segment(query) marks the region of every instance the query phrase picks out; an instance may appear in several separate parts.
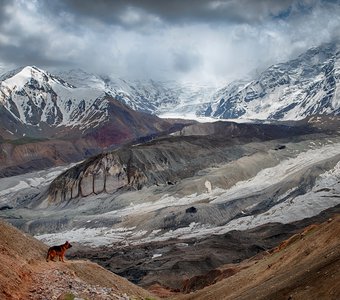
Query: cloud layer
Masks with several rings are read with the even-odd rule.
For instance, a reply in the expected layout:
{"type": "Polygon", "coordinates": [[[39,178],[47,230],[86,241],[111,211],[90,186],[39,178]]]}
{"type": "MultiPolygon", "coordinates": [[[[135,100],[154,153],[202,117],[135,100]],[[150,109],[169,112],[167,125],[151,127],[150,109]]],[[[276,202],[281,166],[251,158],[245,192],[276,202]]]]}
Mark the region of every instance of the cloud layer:
{"type": "Polygon", "coordinates": [[[313,46],[336,39],[340,30],[340,1],[322,0],[285,0],[281,1],[269,0],[185,0],[117,0],[113,1],[105,0],[44,0],[0,0],[0,67],[9,68],[25,65],[35,65],[48,69],[80,68],[93,72],[123,77],[163,79],[206,82],[227,82],[246,75],[255,70],[261,70],[271,64],[286,60],[313,46]]]}

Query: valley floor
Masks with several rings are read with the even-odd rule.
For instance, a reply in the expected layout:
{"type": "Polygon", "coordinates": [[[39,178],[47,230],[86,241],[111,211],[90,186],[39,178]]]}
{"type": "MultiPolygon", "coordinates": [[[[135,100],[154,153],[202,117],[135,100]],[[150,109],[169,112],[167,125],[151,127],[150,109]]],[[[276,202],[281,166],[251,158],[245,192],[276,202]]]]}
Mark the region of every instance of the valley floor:
{"type": "MultiPolygon", "coordinates": [[[[321,133],[295,137],[291,139],[281,139],[265,141],[253,141],[220,148],[233,158],[223,164],[212,165],[196,172],[194,176],[171,183],[144,187],[140,190],[120,190],[112,194],[104,193],[71,199],[61,203],[50,203],[47,193],[49,183],[62,169],[53,169],[7,178],[0,179],[0,216],[19,228],[31,234],[48,245],[61,244],[68,240],[75,246],[68,253],[70,259],[89,259],[143,287],[161,291],[167,294],[189,292],[202,288],[207,284],[190,287],[192,279],[206,281],[205,276],[211,272],[221,279],[226,274],[233,273],[230,291],[220,289],[226,296],[243,291],[242,297],[251,297],[252,293],[268,299],[276,299],[274,294],[266,294],[267,289],[289,297],[281,291],[281,282],[287,286],[287,291],[295,291],[293,280],[304,282],[304,277],[312,285],[317,286],[307,272],[309,264],[315,266],[311,274],[325,270],[339,280],[339,275],[332,267],[337,264],[339,241],[338,229],[332,229],[329,239],[321,240],[312,232],[316,242],[310,241],[310,247],[305,249],[301,238],[296,255],[292,252],[287,256],[279,254],[265,255],[261,261],[247,259],[265,253],[305,227],[314,223],[324,222],[335,214],[339,214],[340,196],[340,138],[338,133],[328,134],[321,133]],[[299,266],[304,273],[300,273],[293,264],[289,266],[291,273],[283,273],[282,261],[299,265],[299,259],[304,263],[299,266]],[[243,269],[254,270],[251,274],[243,273],[244,283],[233,281],[243,269]],[[293,276],[291,281],[284,281],[284,275],[293,276]],[[325,251],[328,260],[323,260],[321,251],[325,251]],[[269,289],[265,282],[273,283],[273,288],[269,289]],[[231,271],[223,269],[226,264],[230,265],[231,271]],[[247,284],[258,282],[257,287],[247,284]],[[276,270],[273,265],[281,266],[276,270]],[[317,265],[318,261],[326,264],[317,265]]],[[[194,295],[203,299],[220,299],[221,295],[209,297],[199,293],[194,295]]],[[[332,285],[333,277],[325,276],[325,286],[332,285]]],[[[339,222],[337,218],[328,224],[339,228],[339,222]]],[[[45,275],[54,278],[54,272],[45,275]]],[[[329,286],[329,292],[334,291],[333,286],[329,286]]]]}

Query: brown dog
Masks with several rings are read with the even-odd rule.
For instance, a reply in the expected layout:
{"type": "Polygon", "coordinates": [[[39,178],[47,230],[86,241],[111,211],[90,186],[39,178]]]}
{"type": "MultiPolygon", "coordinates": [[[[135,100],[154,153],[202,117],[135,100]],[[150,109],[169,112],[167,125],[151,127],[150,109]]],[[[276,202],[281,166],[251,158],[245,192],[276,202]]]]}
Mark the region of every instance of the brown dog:
{"type": "Polygon", "coordinates": [[[54,261],[54,257],[58,256],[60,261],[64,262],[64,257],[66,250],[72,247],[72,245],[67,241],[66,240],[65,244],[57,246],[53,246],[49,248],[46,259],[47,263],[49,259],[53,261],[54,261]]]}

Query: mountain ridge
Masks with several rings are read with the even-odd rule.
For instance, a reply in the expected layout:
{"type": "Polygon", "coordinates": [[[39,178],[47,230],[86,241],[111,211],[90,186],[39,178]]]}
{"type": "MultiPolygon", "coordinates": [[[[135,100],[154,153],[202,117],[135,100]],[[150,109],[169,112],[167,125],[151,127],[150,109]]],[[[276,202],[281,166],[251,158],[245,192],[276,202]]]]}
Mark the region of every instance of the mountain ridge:
{"type": "Polygon", "coordinates": [[[319,114],[340,115],[340,48],[339,43],[328,43],[320,46],[312,48],[301,54],[297,58],[286,62],[273,65],[268,68],[251,81],[245,83],[235,82],[220,90],[215,94],[211,105],[202,108],[201,114],[217,118],[241,118],[283,120],[293,120],[302,119],[308,116],[319,114]]]}
{"type": "MultiPolygon", "coordinates": [[[[219,119],[242,119],[297,120],[317,114],[340,115],[340,93],[339,89],[340,73],[340,47],[338,41],[311,48],[294,59],[272,65],[251,80],[245,79],[232,82],[224,87],[220,88],[204,84],[182,83],[174,81],[135,80],[92,74],[80,69],[73,69],[66,71],[58,71],[53,75],[36,67],[23,67],[3,74],[0,78],[1,86],[12,77],[30,68],[43,74],[48,77],[51,84],[58,82],[63,88],[57,90],[55,94],[60,95],[58,102],[63,102],[58,106],[50,104],[50,108],[57,109],[57,114],[50,109],[50,122],[60,124],[60,115],[63,115],[63,124],[73,126],[80,120],[75,118],[79,113],[72,116],[65,110],[75,111],[72,102],[66,102],[73,97],[77,98],[84,97],[83,109],[93,109],[97,106],[94,100],[102,98],[106,95],[115,99],[135,110],[161,116],[208,117],[219,119]],[[84,96],[91,93],[90,97],[84,96]],[[59,107],[63,114],[58,111],[59,107]]],[[[14,103],[7,107],[13,114],[23,119],[23,111],[13,109],[16,100],[12,99],[14,103]]],[[[49,85],[38,85],[35,90],[50,89],[49,85]]],[[[6,93],[6,88],[2,87],[0,94],[0,103],[6,93]]],[[[32,95],[25,95],[25,91],[20,91],[28,98],[32,95]]],[[[105,104],[102,104],[101,110],[105,110],[105,104]]],[[[31,96],[33,104],[37,104],[31,96]]],[[[47,111],[42,115],[46,118],[47,111]]],[[[22,97],[17,99],[24,101],[22,97]]]]}

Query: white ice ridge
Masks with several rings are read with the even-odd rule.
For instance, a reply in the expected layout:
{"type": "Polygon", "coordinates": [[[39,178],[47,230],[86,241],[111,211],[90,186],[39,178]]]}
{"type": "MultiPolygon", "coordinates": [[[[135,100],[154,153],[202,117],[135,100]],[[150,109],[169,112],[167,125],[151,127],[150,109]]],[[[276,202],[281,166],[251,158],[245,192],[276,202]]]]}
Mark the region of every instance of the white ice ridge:
{"type": "Polygon", "coordinates": [[[311,149],[305,152],[300,153],[296,158],[291,158],[283,161],[275,167],[267,168],[262,170],[254,177],[246,181],[242,181],[238,182],[228,190],[211,202],[214,203],[221,203],[253,195],[291,176],[295,173],[318,162],[328,159],[340,154],[340,142],[335,144],[327,145],[317,149],[311,149]]]}

